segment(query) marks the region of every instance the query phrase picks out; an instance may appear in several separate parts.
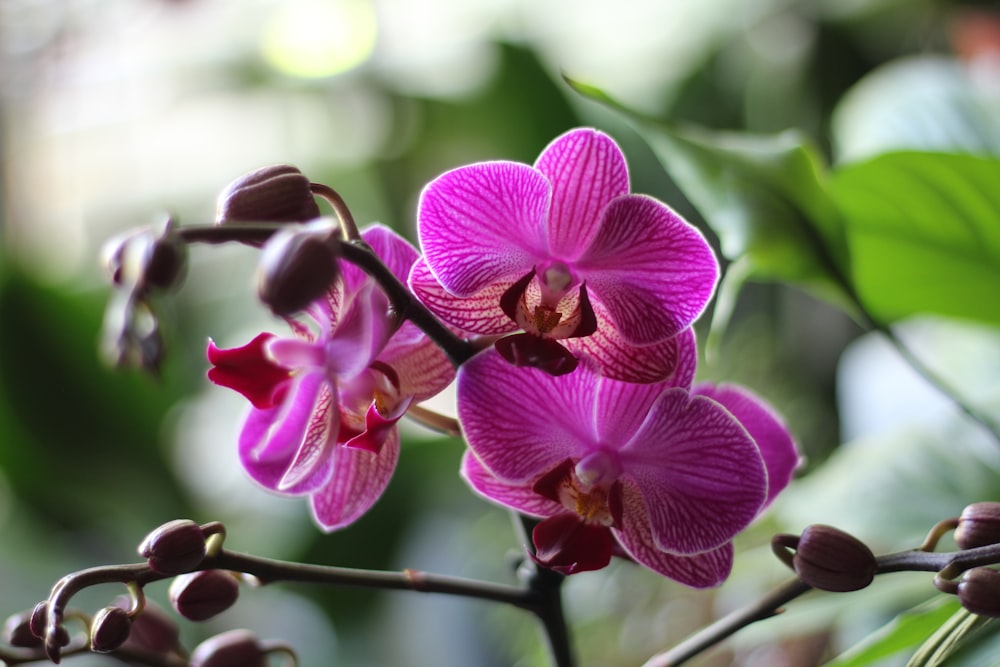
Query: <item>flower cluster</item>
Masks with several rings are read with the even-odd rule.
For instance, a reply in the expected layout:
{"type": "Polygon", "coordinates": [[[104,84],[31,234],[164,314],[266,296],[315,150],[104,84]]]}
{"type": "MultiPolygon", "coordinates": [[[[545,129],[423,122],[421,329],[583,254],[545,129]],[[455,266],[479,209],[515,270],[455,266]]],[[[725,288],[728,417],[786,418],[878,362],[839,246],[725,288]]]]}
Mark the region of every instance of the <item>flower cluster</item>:
{"type": "MultiPolygon", "coordinates": [[[[712,586],[726,578],[732,563],[732,541],[787,484],[799,460],[795,445],[781,420],[758,398],[740,387],[694,384],[697,350],[692,326],[712,296],[718,279],[718,262],[702,234],[660,201],[630,192],[625,156],[611,138],[595,130],[576,129],[552,141],[533,166],[511,162],[484,162],[448,171],[424,188],[418,208],[418,231],[423,255],[387,228],[376,225],[365,230],[361,238],[401,284],[456,335],[482,351],[468,359],[456,359],[459,423],[469,446],[460,469],[465,479],[481,496],[539,520],[533,531],[533,557],[540,565],[568,574],[602,568],[617,554],[694,587],[712,586]]],[[[240,459],[252,478],[274,492],[310,496],[315,521],[329,531],[350,524],[371,507],[387,485],[400,453],[396,424],[413,403],[432,396],[451,382],[456,373],[442,349],[400,311],[375,279],[340,256],[330,274],[333,285],[298,318],[288,317],[293,337],[262,334],[243,347],[225,350],[209,344],[210,380],[243,393],[253,405],[239,438],[240,459]]],[[[284,271],[276,273],[308,281],[308,271],[284,271]]]]}

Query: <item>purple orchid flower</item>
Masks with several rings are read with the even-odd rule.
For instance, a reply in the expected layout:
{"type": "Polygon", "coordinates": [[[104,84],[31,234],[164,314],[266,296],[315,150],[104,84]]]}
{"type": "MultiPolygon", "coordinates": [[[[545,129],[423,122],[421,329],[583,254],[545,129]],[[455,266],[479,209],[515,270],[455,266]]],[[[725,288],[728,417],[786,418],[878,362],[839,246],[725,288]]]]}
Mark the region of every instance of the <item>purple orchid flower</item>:
{"type": "MultiPolygon", "coordinates": [[[[450,383],[455,373],[445,354],[409,321],[398,327],[390,316],[388,299],[371,278],[352,264],[342,263],[341,277],[327,295],[305,310],[316,329],[289,319],[296,337],[282,338],[263,333],[243,347],[224,350],[208,343],[209,380],[240,392],[250,400],[253,406],[238,438],[241,463],[252,478],[266,488],[286,495],[309,495],[314,519],[325,530],[334,530],[352,523],[370,508],[386,488],[398,460],[400,441],[396,423],[412,403],[431,397],[450,383]]],[[[404,280],[417,257],[417,250],[385,226],[374,225],[364,231],[362,237],[396,276],[404,280]]]]}
{"type": "Polygon", "coordinates": [[[582,361],[574,372],[555,377],[536,369],[514,369],[492,350],[479,354],[460,368],[458,379],[459,416],[470,448],[463,459],[462,475],[476,492],[499,504],[543,520],[533,529],[534,557],[542,565],[566,574],[606,567],[612,555],[623,553],[646,567],[696,588],[718,585],[729,575],[733,557],[732,541],[787,484],[799,458],[790,434],[774,413],[750,392],[731,386],[689,388],[694,369],[694,338],[688,334],[682,347],[682,369],[674,382],[651,384],[626,383],[599,376],[590,362],[582,361]]]}
{"type": "Polygon", "coordinates": [[[629,193],[629,175],[622,151],[610,137],[593,129],[575,129],[552,141],[533,165],[499,161],[468,165],[441,175],[424,189],[419,204],[418,231],[425,257],[414,265],[409,281],[412,289],[439,317],[471,335],[500,336],[496,349],[511,363],[540,367],[554,374],[572,371],[581,352],[596,358],[605,376],[632,382],[656,382],[672,376],[677,362],[677,345],[670,340],[697,319],[714,292],[718,276],[718,262],[702,234],[659,200],[629,193]]]}

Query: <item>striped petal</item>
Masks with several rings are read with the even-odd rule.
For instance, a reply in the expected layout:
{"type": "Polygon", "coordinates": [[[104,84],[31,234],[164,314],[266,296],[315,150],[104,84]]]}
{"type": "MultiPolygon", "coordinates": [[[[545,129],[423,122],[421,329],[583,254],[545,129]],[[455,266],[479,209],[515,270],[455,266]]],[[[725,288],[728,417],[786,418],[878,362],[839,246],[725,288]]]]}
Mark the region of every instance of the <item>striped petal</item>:
{"type": "Polygon", "coordinates": [[[763,461],[753,439],[732,415],[716,402],[701,396],[691,396],[685,389],[675,388],[666,391],[657,398],[641,428],[620,453],[625,478],[638,488],[649,516],[652,535],[657,548],[676,554],[689,555],[713,550],[728,542],[755,518],[766,497],[767,483],[763,461]]]}
{"type": "Polygon", "coordinates": [[[475,492],[488,499],[529,516],[542,517],[552,516],[565,511],[562,505],[533,491],[530,485],[509,483],[501,480],[488,471],[469,449],[462,457],[461,475],[475,492]]]}
{"type": "Polygon", "coordinates": [[[510,284],[515,276],[521,276],[533,267],[542,250],[545,218],[549,207],[551,188],[544,176],[530,166],[512,162],[486,162],[456,169],[440,176],[429,184],[422,193],[418,209],[418,232],[427,263],[435,277],[448,292],[460,296],[470,296],[496,284],[510,284]]]}
{"type": "Polygon", "coordinates": [[[636,345],[646,345],[672,337],[693,323],[702,312],[714,292],[719,270],[715,255],[700,232],[659,201],[642,195],[626,195],[611,202],[605,210],[601,225],[590,246],[574,265],[591,290],[593,297],[604,305],[624,340],[636,345]]]}
{"type": "Polygon", "coordinates": [[[499,335],[515,331],[518,327],[503,311],[500,306],[500,300],[509,285],[496,283],[468,297],[458,297],[447,291],[437,280],[431,272],[424,259],[420,259],[413,265],[409,278],[409,287],[430,310],[447,323],[465,332],[478,335],[499,335]]]}
{"type": "Polygon", "coordinates": [[[546,228],[549,253],[553,256],[571,260],[579,256],[590,243],[597,230],[603,208],[615,198],[629,191],[629,178],[625,158],[617,144],[608,136],[596,130],[585,128],[570,131],[555,139],[540,155],[535,166],[552,183],[552,201],[546,228]]]}

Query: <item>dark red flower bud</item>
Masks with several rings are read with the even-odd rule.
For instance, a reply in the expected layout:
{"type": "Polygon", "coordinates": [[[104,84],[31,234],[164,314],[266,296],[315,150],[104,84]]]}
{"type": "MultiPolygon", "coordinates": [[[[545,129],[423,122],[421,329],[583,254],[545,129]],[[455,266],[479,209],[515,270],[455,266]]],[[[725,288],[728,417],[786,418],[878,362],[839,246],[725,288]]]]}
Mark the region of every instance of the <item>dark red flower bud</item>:
{"type": "Polygon", "coordinates": [[[334,282],[339,273],[336,257],[336,245],[328,242],[338,228],[327,220],[319,220],[312,224],[283,230],[271,238],[264,247],[260,259],[258,277],[258,292],[260,300],[278,316],[287,316],[302,310],[314,301],[322,297],[334,282]]]}
{"type": "Polygon", "coordinates": [[[982,616],[993,617],[1000,617],[1000,571],[985,567],[978,567],[967,571],[963,575],[957,586],[957,595],[964,608],[971,612],[982,616]]]}
{"type": "Polygon", "coordinates": [[[966,506],[959,517],[958,525],[954,534],[954,538],[960,549],[968,549],[1000,543],[1000,502],[978,502],[966,506]]]}
{"type": "MultiPolygon", "coordinates": [[[[140,614],[132,618],[130,632],[127,642],[128,646],[134,646],[146,652],[158,655],[163,655],[176,651],[180,644],[180,631],[176,621],[161,608],[151,601],[147,600],[140,614]]],[[[112,604],[124,610],[132,610],[134,603],[130,596],[118,596],[112,604]]]]}
{"type": "Polygon", "coordinates": [[[239,595],[239,583],[233,572],[222,570],[207,570],[181,575],[175,578],[168,589],[171,603],[177,612],[191,621],[203,621],[224,611],[235,603],[239,595]]]}
{"type": "Polygon", "coordinates": [[[27,648],[36,648],[42,646],[43,642],[40,635],[36,635],[32,630],[31,624],[33,612],[21,612],[8,617],[3,625],[2,632],[2,636],[5,641],[12,646],[27,648]]]}
{"type": "Polygon", "coordinates": [[[817,524],[806,527],[799,538],[792,562],[794,569],[802,581],[820,590],[835,592],[847,592],[865,588],[872,582],[877,568],[876,558],[870,549],[854,536],[830,526],[817,524]]]}
{"type": "Polygon", "coordinates": [[[168,289],[180,283],[187,268],[187,243],[175,232],[173,220],[169,219],[158,228],[145,228],[128,232],[107,241],[102,250],[103,263],[114,285],[132,288],[140,293],[150,289],[168,289]]]}
{"type": "Polygon", "coordinates": [[[319,217],[320,211],[311,190],[311,183],[297,168],[289,165],[272,165],[252,171],[237,179],[227,186],[219,196],[216,219],[216,224],[240,222],[305,222],[319,217]]]}
{"type": "Polygon", "coordinates": [[[239,629],[226,632],[207,639],[196,647],[190,656],[189,667],[266,667],[266,652],[261,645],[256,635],[248,630],[239,629]]]}
{"type": "Polygon", "coordinates": [[[131,619],[127,610],[117,606],[110,606],[102,609],[95,615],[91,623],[90,632],[90,647],[93,652],[105,653],[113,651],[121,646],[130,637],[131,619]]]}
{"type": "Polygon", "coordinates": [[[33,609],[30,616],[29,627],[31,632],[35,637],[44,638],[45,634],[47,621],[48,601],[40,601],[33,609]]]}
{"type": "Polygon", "coordinates": [[[147,535],[138,548],[139,555],[148,559],[149,566],[158,573],[170,575],[188,572],[199,565],[206,556],[206,538],[199,524],[189,520],[173,520],[159,527],[147,535]]]}

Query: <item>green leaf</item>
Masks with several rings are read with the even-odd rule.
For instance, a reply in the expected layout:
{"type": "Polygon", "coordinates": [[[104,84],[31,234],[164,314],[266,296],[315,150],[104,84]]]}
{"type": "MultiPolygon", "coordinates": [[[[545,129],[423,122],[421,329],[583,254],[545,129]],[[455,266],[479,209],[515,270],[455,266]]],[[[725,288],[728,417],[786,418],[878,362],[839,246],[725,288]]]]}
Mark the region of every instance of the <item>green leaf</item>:
{"type": "Polygon", "coordinates": [[[976,615],[960,607],[920,648],[907,663],[907,667],[941,667],[951,656],[968,643],[973,636],[993,619],[976,615]]]}
{"type": "Polygon", "coordinates": [[[877,664],[880,660],[923,643],[951,618],[962,610],[956,599],[942,597],[902,613],[885,626],[845,653],[828,663],[824,667],[864,667],[877,664]]]}
{"type": "Polygon", "coordinates": [[[847,249],[839,214],[826,193],[824,169],[817,151],[801,133],[788,131],[775,135],[755,135],[733,132],[716,132],[698,128],[681,128],[647,118],[621,104],[598,88],[566,78],[567,83],[579,93],[621,113],[636,122],[637,128],[672,178],[720,238],[723,253],[729,260],[746,260],[753,278],[786,281],[840,290],[847,261],[847,249]]]}
{"type": "Polygon", "coordinates": [[[959,154],[915,152],[899,152],[884,155],[836,170],[830,183],[832,195],[843,213],[851,259],[851,278],[865,308],[881,323],[887,324],[915,314],[929,313],[1000,324],[1000,200],[1000,160],[959,154]]]}

